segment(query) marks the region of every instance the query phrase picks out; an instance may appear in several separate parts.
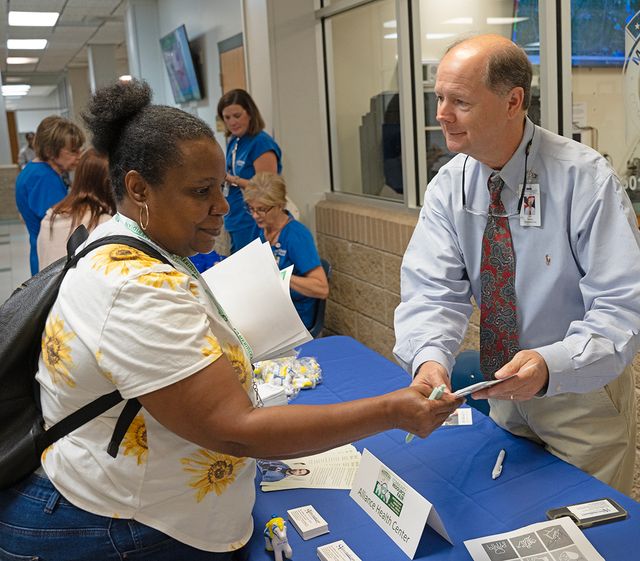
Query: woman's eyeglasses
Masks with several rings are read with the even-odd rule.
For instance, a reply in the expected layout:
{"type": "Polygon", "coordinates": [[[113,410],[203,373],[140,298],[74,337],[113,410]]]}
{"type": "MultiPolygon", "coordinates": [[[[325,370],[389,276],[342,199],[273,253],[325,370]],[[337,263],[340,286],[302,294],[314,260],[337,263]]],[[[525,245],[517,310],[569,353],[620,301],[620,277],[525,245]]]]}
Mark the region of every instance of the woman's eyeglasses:
{"type": "Polygon", "coordinates": [[[256,215],[260,217],[263,217],[274,208],[273,206],[269,207],[254,207],[248,204],[245,204],[245,209],[248,214],[252,215],[256,215]]]}

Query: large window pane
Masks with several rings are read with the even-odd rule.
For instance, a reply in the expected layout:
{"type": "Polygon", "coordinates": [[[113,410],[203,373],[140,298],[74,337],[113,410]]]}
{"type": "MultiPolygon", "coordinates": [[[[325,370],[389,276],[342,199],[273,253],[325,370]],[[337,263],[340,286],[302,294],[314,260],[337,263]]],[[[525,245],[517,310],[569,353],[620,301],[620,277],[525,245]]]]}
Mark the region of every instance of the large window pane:
{"type": "Polygon", "coordinates": [[[634,207],[638,221],[640,227],[640,63],[640,52],[639,48],[640,34],[640,2],[633,2],[636,11],[626,25],[624,36],[625,65],[623,69],[623,84],[622,88],[625,114],[623,118],[625,123],[624,148],[624,156],[617,160],[612,158],[616,167],[623,178],[634,207]]]}
{"type": "Polygon", "coordinates": [[[426,176],[428,182],[434,177],[440,167],[454,156],[447,149],[439,125],[435,118],[436,110],[436,100],[433,92],[438,61],[444,54],[448,46],[455,41],[475,34],[490,33],[499,34],[511,39],[525,49],[534,67],[532,98],[529,115],[535,123],[540,124],[539,49],[538,0],[487,0],[480,2],[465,0],[420,0],[421,57],[423,70],[424,114],[426,176]]]}
{"type": "Polygon", "coordinates": [[[324,20],[326,48],[328,63],[328,87],[331,128],[333,187],[335,191],[390,199],[403,200],[403,185],[400,116],[398,89],[398,54],[395,5],[395,0],[380,0],[338,14],[324,20]]]}
{"type": "Polygon", "coordinates": [[[640,36],[640,2],[627,0],[571,0],[571,17],[573,129],[573,137],[606,155],[625,182],[637,214],[640,214],[640,113],[638,57],[638,40],[640,36]],[[627,56],[629,64],[625,66],[627,56]]]}

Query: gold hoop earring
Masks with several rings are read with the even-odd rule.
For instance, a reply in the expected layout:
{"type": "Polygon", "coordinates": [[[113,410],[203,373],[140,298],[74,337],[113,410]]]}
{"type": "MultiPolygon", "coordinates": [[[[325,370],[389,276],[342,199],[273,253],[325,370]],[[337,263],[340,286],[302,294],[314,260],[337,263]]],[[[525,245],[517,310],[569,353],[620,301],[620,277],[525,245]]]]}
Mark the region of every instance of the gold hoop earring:
{"type": "Polygon", "coordinates": [[[149,223],[149,211],[148,206],[146,202],[143,202],[143,205],[140,209],[139,224],[143,231],[146,231],[147,228],[149,223]],[[146,219],[144,221],[143,218],[143,208],[144,210],[144,214],[146,215],[146,219]]]}

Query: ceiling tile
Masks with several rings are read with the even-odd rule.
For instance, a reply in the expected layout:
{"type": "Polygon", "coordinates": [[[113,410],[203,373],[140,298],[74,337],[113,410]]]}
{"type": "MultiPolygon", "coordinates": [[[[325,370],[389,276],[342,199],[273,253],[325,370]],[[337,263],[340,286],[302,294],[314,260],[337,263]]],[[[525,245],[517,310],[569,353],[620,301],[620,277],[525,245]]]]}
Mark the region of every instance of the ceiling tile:
{"type": "Polygon", "coordinates": [[[126,12],[126,8],[127,6],[126,2],[120,2],[119,6],[115,9],[112,15],[117,16],[124,16],[126,12]]]}
{"type": "Polygon", "coordinates": [[[62,72],[65,68],[67,60],[63,61],[65,62],[61,62],[55,61],[47,62],[41,61],[38,67],[38,71],[55,72],[62,72]]]}
{"type": "Polygon", "coordinates": [[[107,22],[99,28],[93,37],[89,41],[90,44],[122,44],[125,40],[124,28],[122,24],[107,22]]]}
{"type": "Polygon", "coordinates": [[[63,8],[66,0],[10,0],[8,3],[8,11],[59,11],[63,8]]]}
{"type": "Polygon", "coordinates": [[[20,72],[22,73],[35,71],[38,63],[28,64],[22,64],[18,65],[10,64],[3,63],[3,68],[8,69],[12,72],[20,72]]]}
{"type": "Polygon", "coordinates": [[[87,40],[91,38],[96,31],[97,27],[74,26],[64,27],[61,26],[56,28],[50,39],[50,47],[54,47],[68,45],[83,45],[87,40]]]}
{"type": "Polygon", "coordinates": [[[53,32],[52,28],[38,27],[17,27],[7,26],[7,30],[8,38],[15,39],[40,39],[42,38],[49,39],[53,32]]]}
{"type": "Polygon", "coordinates": [[[93,22],[102,18],[111,18],[111,10],[106,10],[99,6],[94,7],[89,7],[74,9],[66,8],[60,18],[60,23],[64,23],[93,22]]]}
{"type": "Polygon", "coordinates": [[[30,96],[40,96],[47,97],[58,87],[54,84],[55,85],[46,85],[32,86],[27,95],[30,96]]]}
{"type": "Polygon", "coordinates": [[[66,9],[74,8],[78,8],[82,9],[87,8],[92,8],[96,7],[101,8],[108,10],[109,14],[121,4],[123,0],[68,0],[67,4],[66,9]]]}

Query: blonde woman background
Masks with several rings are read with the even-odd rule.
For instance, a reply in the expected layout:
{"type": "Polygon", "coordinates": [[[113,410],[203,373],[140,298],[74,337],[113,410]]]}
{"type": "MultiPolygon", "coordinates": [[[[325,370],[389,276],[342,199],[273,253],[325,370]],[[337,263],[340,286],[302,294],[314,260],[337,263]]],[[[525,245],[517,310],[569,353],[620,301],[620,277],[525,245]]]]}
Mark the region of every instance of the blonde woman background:
{"type": "Polygon", "coordinates": [[[259,172],[248,182],[243,194],[245,199],[247,212],[254,218],[260,230],[259,235],[263,242],[268,240],[279,268],[284,269],[293,264],[294,268],[290,283],[292,300],[305,326],[309,329],[313,324],[317,299],[327,299],[329,292],[328,281],[320,262],[320,258],[311,233],[305,225],[295,219],[287,209],[286,183],[281,176],[266,172],[259,172]]]}

